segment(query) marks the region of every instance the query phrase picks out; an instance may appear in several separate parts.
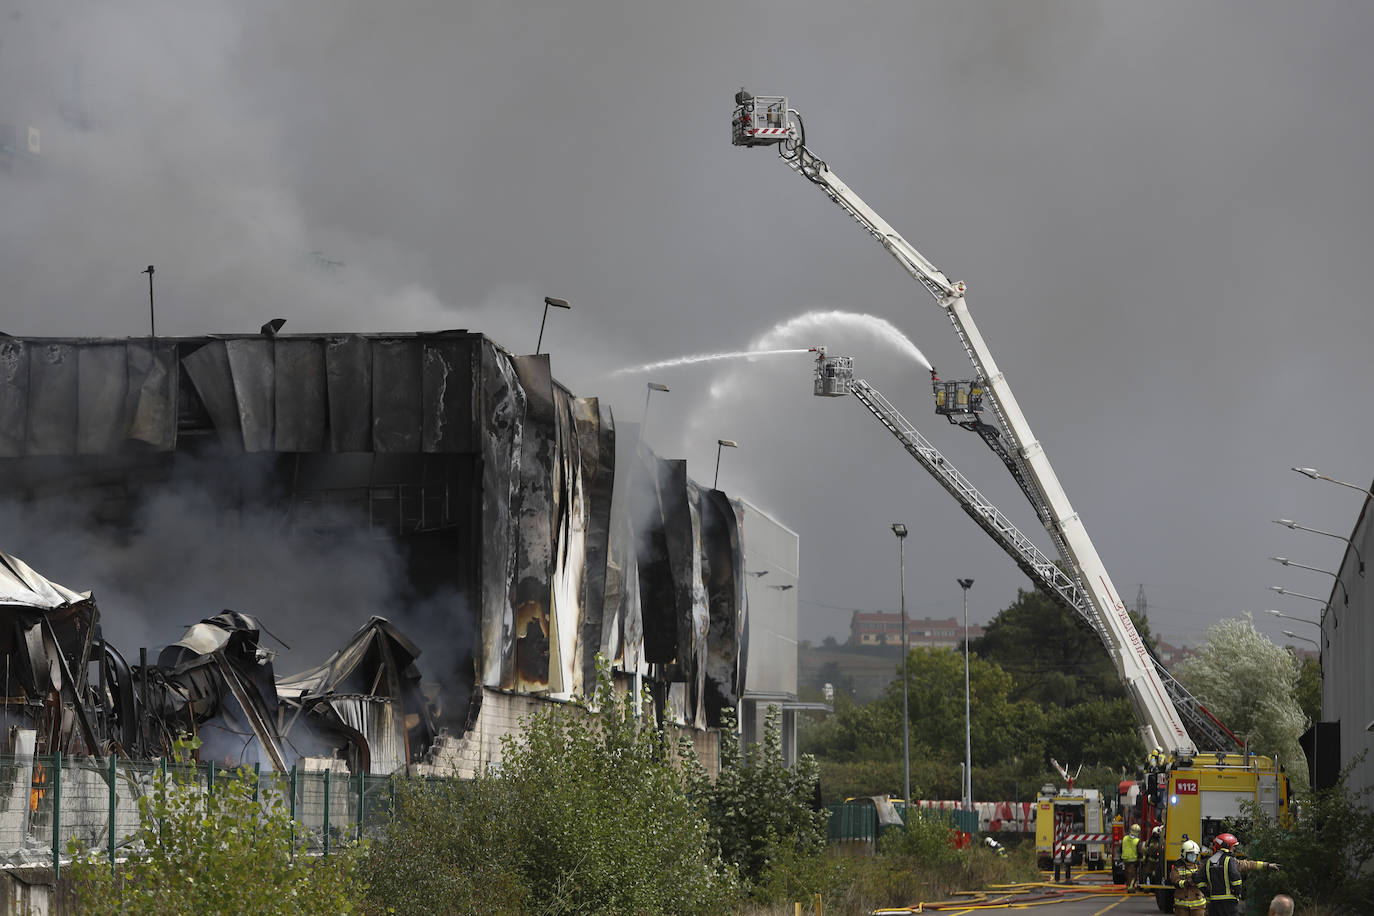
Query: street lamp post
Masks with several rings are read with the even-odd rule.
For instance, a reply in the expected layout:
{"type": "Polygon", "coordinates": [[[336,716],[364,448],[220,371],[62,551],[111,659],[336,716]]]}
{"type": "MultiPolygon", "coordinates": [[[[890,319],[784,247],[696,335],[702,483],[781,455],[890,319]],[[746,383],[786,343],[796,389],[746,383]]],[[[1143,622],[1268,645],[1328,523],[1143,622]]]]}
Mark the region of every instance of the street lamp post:
{"type": "Polygon", "coordinates": [[[1332,478],[1319,472],[1315,469],[1306,467],[1302,468],[1296,467],[1290,468],[1313,479],[1318,479],[1330,482],[1356,490],[1365,494],[1372,499],[1374,499],[1374,492],[1361,486],[1332,478]]]}
{"type": "Polygon", "coordinates": [[[537,343],[535,355],[539,355],[542,345],[542,337],[547,317],[549,307],[553,307],[568,310],[572,307],[566,300],[552,297],[544,297],[545,304],[541,321],[541,326],[537,343]]]}
{"type": "Polygon", "coordinates": [[[968,592],[974,582],[972,578],[962,579],[956,579],[963,591],[963,597],[965,676],[966,749],[964,772],[964,804],[966,810],[972,810],[971,771],[971,730],[969,670],[968,592]]]}
{"type": "Polygon", "coordinates": [[[902,652],[902,733],[903,755],[903,787],[904,821],[909,817],[910,795],[909,728],[908,697],[908,631],[904,592],[904,543],[909,531],[904,524],[894,523],[891,527],[899,543],[900,605],[902,652]]]}
{"type": "Polygon", "coordinates": [[[1288,637],[1305,641],[1310,643],[1320,649],[1320,645],[1314,640],[1307,637],[1301,636],[1289,630],[1284,630],[1282,634],[1288,637]]]}
{"type": "Polygon", "coordinates": [[[654,391],[669,393],[670,389],[667,385],[650,381],[646,385],[646,398],[639,433],[640,442],[644,440],[647,423],[648,409],[651,396],[654,391]]]}
{"type": "Polygon", "coordinates": [[[1348,544],[1357,557],[1359,573],[1362,577],[1365,572],[1365,564],[1359,550],[1350,539],[1341,535],[1300,525],[1289,519],[1280,519],[1273,521],[1291,529],[1311,532],[1341,540],[1348,544]]]}
{"type": "Polygon", "coordinates": [[[713,484],[713,489],[718,489],[718,482],[722,448],[726,447],[737,448],[739,444],[732,440],[724,439],[718,439],[718,446],[717,459],[713,484]]]}
{"type": "Polygon", "coordinates": [[[1349,600],[1349,595],[1343,582],[1336,573],[1322,569],[1302,564],[1292,561],[1285,557],[1270,557],[1270,559],[1280,563],[1282,565],[1314,571],[1333,577],[1335,583],[1341,586],[1344,597],[1344,603],[1348,606],[1349,600]]]}
{"type": "Polygon", "coordinates": [[[1304,598],[1315,601],[1324,605],[1328,604],[1327,600],[1322,598],[1292,591],[1280,586],[1271,586],[1268,588],[1281,595],[1304,598]]]}
{"type": "Polygon", "coordinates": [[[1320,623],[1313,621],[1284,614],[1274,609],[1266,609],[1265,613],[1281,618],[1291,620],[1320,628],[1320,623]]]}

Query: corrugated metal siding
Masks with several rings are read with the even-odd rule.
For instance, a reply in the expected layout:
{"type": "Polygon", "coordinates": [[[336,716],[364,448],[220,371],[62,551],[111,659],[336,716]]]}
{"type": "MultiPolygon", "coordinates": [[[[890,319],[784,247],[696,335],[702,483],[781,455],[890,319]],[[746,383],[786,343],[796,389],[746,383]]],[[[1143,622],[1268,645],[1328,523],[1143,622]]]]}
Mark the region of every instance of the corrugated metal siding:
{"type": "MultiPolygon", "coordinates": [[[[1338,573],[1350,599],[1347,607],[1339,588],[1333,586],[1329,609],[1322,618],[1322,662],[1323,668],[1322,719],[1339,722],[1341,765],[1344,769],[1357,756],[1364,752],[1364,759],[1351,772],[1347,785],[1353,789],[1374,786],[1374,733],[1365,729],[1374,722],[1374,680],[1370,674],[1370,660],[1374,658],[1374,601],[1374,567],[1361,574],[1356,554],[1348,548],[1338,573]]],[[[1367,498],[1350,537],[1367,564],[1374,564],[1374,529],[1370,528],[1371,503],[1367,498]]],[[[1374,808],[1374,799],[1366,795],[1364,802],[1374,808]]]]}

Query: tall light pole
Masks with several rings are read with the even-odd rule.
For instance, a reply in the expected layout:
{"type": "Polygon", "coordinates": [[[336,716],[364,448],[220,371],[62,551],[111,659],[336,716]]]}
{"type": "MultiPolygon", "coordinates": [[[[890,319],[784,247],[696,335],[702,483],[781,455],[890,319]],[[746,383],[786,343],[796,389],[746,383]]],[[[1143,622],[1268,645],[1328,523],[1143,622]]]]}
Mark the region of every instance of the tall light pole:
{"type": "Polygon", "coordinates": [[[909,723],[908,702],[908,632],[904,593],[904,541],[908,533],[907,527],[900,523],[894,523],[891,527],[899,542],[900,599],[902,654],[902,723],[903,769],[904,781],[903,786],[904,822],[908,816],[910,801],[909,723]]]}
{"type": "Polygon", "coordinates": [[[1302,564],[1292,561],[1285,557],[1271,557],[1269,558],[1285,566],[1299,568],[1318,572],[1333,577],[1335,583],[1341,586],[1344,597],[1344,603],[1348,606],[1349,600],[1348,592],[1341,579],[1336,573],[1326,570],[1302,564]]]}
{"type": "Polygon", "coordinates": [[[1314,479],[1324,480],[1330,482],[1356,490],[1365,494],[1371,499],[1374,499],[1374,492],[1361,486],[1332,478],[1319,472],[1315,469],[1306,467],[1300,468],[1296,466],[1291,469],[1308,477],[1314,479]]]}
{"type": "Polygon", "coordinates": [[[1289,519],[1279,519],[1274,522],[1295,530],[1301,530],[1319,534],[1341,540],[1348,544],[1357,557],[1359,573],[1362,577],[1365,572],[1365,564],[1361,555],[1351,539],[1341,535],[1304,526],[1289,519]]]}
{"type": "Polygon", "coordinates": [[[718,446],[717,459],[715,471],[715,477],[713,481],[713,489],[718,489],[718,481],[722,449],[725,447],[738,448],[738,443],[732,440],[724,439],[718,439],[718,446]]]}
{"type": "Polygon", "coordinates": [[[1305,641],[1310,643],[1320,649],[1320,645],[1314,640],[1307,637],[1301,636],[1289,630],[1284,630],[1282,634],[1288,637],[1305,641]]]}
{"type": "Polygon", "coordinates": [[[972,795],[971,786],[971,724],[969,674],[968,592],[974,582],[972,578],[962,579],[957,580],[963,591],[965,676],[966,750],[964,772],[964,804],[966,810],[971,810],[972,795]]]}
{"type": "Polygon", "coordinates": [[[148,274],[149,280],[150,326],[150,336],[156,338],[155,323],[154,293],[153,291],[153,279],[155,272],[155,266],[150,264],[145,270],[140,273],[148,274]]]}
{"type": "Polygon", "coordinates": [[[568,310],[572,307],[566,300],[552,297],[544,297],[545,304],[541,321],[541,326],[537,343],[535,355],[539,355],[542,345],[542,337],[547,317],[549,307],[553,307],[568,310]]]}
{"type": "Polygon", "coordinates": [[[1292,620],[1320,628],[1320,623],[1313,621],[1284,614],[1274,609],[1268,609],[1264,612],[1276,617],[1292,620]]]}

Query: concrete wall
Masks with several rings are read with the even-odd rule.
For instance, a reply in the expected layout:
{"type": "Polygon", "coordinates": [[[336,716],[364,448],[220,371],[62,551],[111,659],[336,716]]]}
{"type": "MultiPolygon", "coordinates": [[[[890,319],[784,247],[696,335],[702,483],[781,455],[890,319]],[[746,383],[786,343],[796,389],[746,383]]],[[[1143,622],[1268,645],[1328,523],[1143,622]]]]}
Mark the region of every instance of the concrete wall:
{"type": "MultiPolygon", "coordinates": [[[[468,778],[472,778],[484,769],[500,767],[502,760],[502,738],[520,734],[522,721],[532,715],[553,707],[578,709],[568,704],[533,696],[482,688],[481,705],[475,725],[460,737],[443,736],[436,745],[432,763],[418,765],[414,768],[417,775],[468,778]]],[[[701,763],[714,780],[719,770],[719,736],[717,731],[674,726],[669,727],[670,740],[674,742],[683,735],[691,739],[701,763]]]]}

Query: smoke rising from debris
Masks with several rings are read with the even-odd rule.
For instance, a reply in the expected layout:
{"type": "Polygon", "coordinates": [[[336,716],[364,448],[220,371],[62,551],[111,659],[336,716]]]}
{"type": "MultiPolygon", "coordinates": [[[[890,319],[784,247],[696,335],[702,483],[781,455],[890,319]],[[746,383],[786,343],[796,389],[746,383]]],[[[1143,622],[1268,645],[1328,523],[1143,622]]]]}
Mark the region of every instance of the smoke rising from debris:
{"type": "Polygon", "coordinates": [[[261,644],[280,653],[274,667],[281,674],[320,663],[373,614],[388,617],[432,656],[444,656],[443,643],[431,638],[456,636],[452,624],[434,625],[443,617],[431,607],[442,598],[421,599],[410,592],[403,555],[393,539],[356,532],[356,520],[338,513],[328,535],[318,533],[330,515],[312,514],[312,531],[293,528],[287,507],[277,502],[269,478],[237,462],[179,457],[176,469],[165,482],[143,486],[124,523],[106,521],[112,514],[108,491],[0,505],[0,544],[45,576],[76,590],[94,592],[107,638],[132,661],[141,645],[155,649],[180,639],[186,627],[227,608],[257,617],[289,650],[264,633],[261,644]],[[419,619],[434,631],[406,631],[408,608],[430,608],[419,619]]]}

